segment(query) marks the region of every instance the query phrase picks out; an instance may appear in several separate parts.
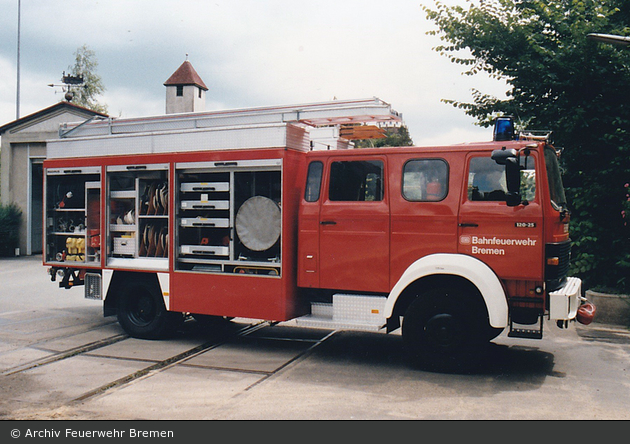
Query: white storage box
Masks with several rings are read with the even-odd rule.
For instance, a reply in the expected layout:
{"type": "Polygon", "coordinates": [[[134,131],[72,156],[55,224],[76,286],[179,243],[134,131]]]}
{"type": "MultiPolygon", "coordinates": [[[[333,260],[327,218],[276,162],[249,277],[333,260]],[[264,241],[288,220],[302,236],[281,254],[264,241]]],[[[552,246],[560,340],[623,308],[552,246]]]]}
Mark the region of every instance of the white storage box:
{"type": "Polygon", "coordinates": [[[135,255],[136,245],[136,238],[126,238],[116,237],[114,240],[114,254],[123,255],[129,255],[131,256],[135,255]]]}
{"type": "Polygon", "coordinates": [[[370,324],[382,324],[386,322],[383,312],[386,300],[386,297],[376,297],[339,294],[333,295],[333,319],[336,321],[345,321],[362,322],[370,324]]]}

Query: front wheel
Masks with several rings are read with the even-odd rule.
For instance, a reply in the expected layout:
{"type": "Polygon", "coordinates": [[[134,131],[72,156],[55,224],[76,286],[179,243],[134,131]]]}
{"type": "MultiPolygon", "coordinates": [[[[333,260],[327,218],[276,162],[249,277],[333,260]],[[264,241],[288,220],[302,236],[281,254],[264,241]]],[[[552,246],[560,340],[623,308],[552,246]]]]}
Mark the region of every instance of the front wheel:
{"type": "Polygon", "coordinates": [[[442,372],[468,372],[477,368],[481,362],[488,342],[483,327],[487,322],[484,311],[480,308],[474,293],[463,290],[445,288],[431,291],[420,296],[410,304],[404,316],[402,330],[403,340],[407,351],[413,362],[428,370],[442,372]]]}
{"type": "Polygon", "coordinates": [[[130,284],[124,288],[118,299],[117,310],[118,321],[125,331],[132,337],[144,339],[158,339],[173,333],[176,325],[176,320],[181,317],[181,314],[167,311],[157,285],[147,282],[137,282],[130,284]]]}

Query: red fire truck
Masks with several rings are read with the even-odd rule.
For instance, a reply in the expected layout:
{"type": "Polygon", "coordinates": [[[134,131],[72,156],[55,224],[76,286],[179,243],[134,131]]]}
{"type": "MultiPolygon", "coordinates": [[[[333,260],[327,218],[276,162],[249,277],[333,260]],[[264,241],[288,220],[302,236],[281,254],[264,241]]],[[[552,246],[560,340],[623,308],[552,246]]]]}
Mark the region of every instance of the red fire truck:
{"type": "Polygon", "coordinates": [[[116,315],[123,329],[134,338],[161,338],[185,318],[248,318],[278,322],[292,320],[299,326],[391,333],[400,328],[409,355],[441,371],[476,362],[484,345],[508,328],[509,337],[542,338],[544,321],[551,320],[563,329],[575,318],[591,320],[577,315],[583,302],[580,279],[567,276],[570,255],[569,218],[555,150],[545,135],[515,134],[511,119],[499,119],[491,142],[448,146],[351,149],[348,140],[333,136],[322,150],[318,134],[339,132],[339,125],[365,126],[369,122],[400,122],[402,117],[379,98],[293,106],[172,115],[134,119],[97,120],[62,126],[59,139],[48,141],[48,157],[44,164],[44,263],[62,288],[84,285],[86,298],[104,300],[104,315],[116,315]]]}

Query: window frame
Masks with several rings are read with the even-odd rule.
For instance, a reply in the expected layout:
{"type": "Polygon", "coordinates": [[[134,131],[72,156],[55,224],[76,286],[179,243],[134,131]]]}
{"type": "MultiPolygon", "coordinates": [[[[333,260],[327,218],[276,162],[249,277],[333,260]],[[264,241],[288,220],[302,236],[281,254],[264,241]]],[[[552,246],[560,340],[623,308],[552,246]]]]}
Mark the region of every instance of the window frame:
{"type": "Polygon", "coordinates": [[[402,168],[401,181],[401,195],[406,201],[411,202],[417,202],[430,203],[441,202],[447,198],[449,194],[450,190],[449,184],[450,178],[450,164],[446,159],[437,157],[433,157],[429,158],[413,158],[406,160],[402,168]],[[437,200],[421,199],[413,199],[405,194],[405,170],[408,165],[412,162],[416,162],[417,161],[435,161],[442,162],[446,167],[445,188],[443,194],[441,198],[437,200]]]}
{"type": "MultiPolygon", "coordinates": [[[[483,155],[469,156],[467,160],[465,181],[465,193],[466,201],[475,204],[486,202],[484,203],[504,203],[506,202],[505,198],[499,200],[493,199],[485,199],[475,200],[471,198],[470,189],[471,184],[470,179],[470,175],[472,172],[472,164],[475,159],[489,159],[488,164],[495,163],[491,158],[483,155]]],[[[534,170],[534,184],[533,199],[527,201],[530,203],[537,202],[538,200],[540,182],[539,174],[540,172],[538,167],[539,162],[535,155],[530,155],[528,161],[529,162],[533,163],[533,168],[528,164],[528,170],[534,170]]],[[[497,164],[496,171],[501,171],[504,177],[505,173],[505,166],[497,164]]],[[[523,170],[521,170],[521,183],[519,192],[523,191],[523,170]]],[[[525,158],[521,156],[520,163],[521,167],[523,167],[525,158]]]]}
{"type": "Polygon", "coordinates": [[[324,172],[324,163],[320,160],[312,160],[308,165],[307,169],[307,173],[303,198],[307,202],[311,203],[319,201],[321,197],[324,172]],[[311,187],[309,183],[309,179],[311,176],[311,169],[314,165],[318,165],[320,168],[318,181],[317,186],[317,193],[315,198],[309,196],[309,191],[311,191],[311,187]]]}
{"type": "Polygon", "coordinates": [[[364,203],[375,204],[383,202],[386,200],[386,189],[385,185],[386,177],[386,162],[384,158],[378,157],[376,158],[369,158],[349,159],[345,158],[337,159],[331,159],[327,167],[328,171],[326,187],[326,195],[327,201],[337,203],[364,203]],[[333,175],[333,168],[336,163],[369,163],[374,164],[378,163],[380,168],[380,199],[376,200],[351,200],[332,198],[336,192],[331,193],[332,187],[335,182],[333,175]]]}

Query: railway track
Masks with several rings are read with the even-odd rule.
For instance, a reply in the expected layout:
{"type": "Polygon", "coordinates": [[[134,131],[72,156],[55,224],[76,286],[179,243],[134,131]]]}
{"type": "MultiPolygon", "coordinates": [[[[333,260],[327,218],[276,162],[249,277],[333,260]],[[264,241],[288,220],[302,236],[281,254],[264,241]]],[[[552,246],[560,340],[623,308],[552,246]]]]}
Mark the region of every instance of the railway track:
{"type": "MultiPolygon", "coordinates": [[[[184,366],[196,367],[187,362],[212,350],[235,343],[266,328],[271,327],[275,324],[265,321],[233,325],[234,328],[222,330],[219,334],[208,335],[210,339],[201,343],[162,359],[150,362],[144,367],[85,391],[77,396],[66,396],[56,402],[55,408],[75,405],[110,394],[131,384],[142,381],[177,366],[184,366]]],[[[121,344],[134,339],[125,334],[114,334],[101,339],[51,353],[47,356],[5,369],[0,374],[0,379],[30,375],[35,369],[40,374],[47,374],[47,367],[83,356],[94,358],[107,358],[111,361],[119,360],[134,361],[124,357],[115,357],[99,354],[99,350],[115,344],[121,344]]],[[[274,340],[276,344],[288,343],[299,344],[299,351],[293,353],[273,369],[255,368],[251,369],[233,366],[219,362],[203,366],[202,369],[226,372],[247,373],[257,376],[253,382],[243,389],[245,392],[262,383],[285,368],[309,355],[313,349],[331,337],[335,332],[322,331],[321,336],[312,338],[291,338],[283,336],[269,337],[259,334],[256,339],[269,341],[274,340]]],[[[34,345],[40,348],[45,348],[46,343],[60,338],[53,338],[34,345]]],[[[163,341],[168,345],[168,339],[163,341]]]]}
{"type": "Polygon", "coordinates": [[[8,376],[50,364],[102,348],[129,338],[129,336],[125,334],[118,334],[96,341],[59,352],[53,353],[52,355],[37,359],[21,365],[12,367],[1,372],[0,376],[8,376]]]}

